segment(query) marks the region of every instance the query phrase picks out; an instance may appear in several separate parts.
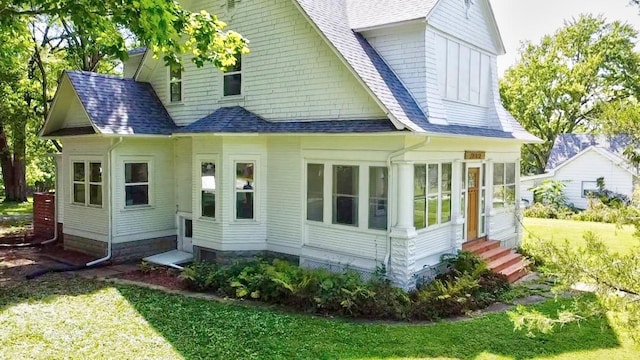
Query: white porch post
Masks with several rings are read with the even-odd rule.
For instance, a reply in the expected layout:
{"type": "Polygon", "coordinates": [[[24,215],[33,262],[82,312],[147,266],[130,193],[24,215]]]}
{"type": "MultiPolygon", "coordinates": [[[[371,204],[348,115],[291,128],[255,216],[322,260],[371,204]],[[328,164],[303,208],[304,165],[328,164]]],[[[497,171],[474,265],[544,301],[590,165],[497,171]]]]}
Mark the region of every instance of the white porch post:
{"type": "Polygon", "coordinates": [[[486,227],[485,232],[489,240],[491,240],[492,233],[496,211],[493,206],[494,190],[493,176],[494,166],[494,162],[491,158],[486,163],[486,176],[485,213],[485,225],[486,227]]]}
{"type": "Polygon", "coordinates": [[[463,233],[466,214],[462,214],[461,203],[462,183],[462,179],[465,175],[463,172],[462,160],[455,160],[452,165],[452,189],[451,200],[452,202],[451,206],[452,222],[451,245],[454,252],[462,249],[462,245],[464,241],[464,233],[463,233]]]}
{"type": "Polygon", "coordinates": [[[520,169],[520,157],[516,160],[515,171],[515,188],[516,192],[515,201],[515,217],[516,225],[515,223],[516,231],[516,243],[514,248],[520,246],[522,242],[523,234],[522,222],[523,220],[523,213],[524,209],[521,205],[522,197],[521,198],[520,176],[521,176],[520,169]]]}
{"type": "Polygon", "coordinates": [[[391,227],[390,237],[391,245],[390,268],[388,269],[390,280],[395,284],[403,288],[408,289],[415,287],[415,279],[413,276],[415,272],[415,254],[416,248],[415,244],[417,233],[413,223],[413,208],[414,170],[412,162],[401,161],[393,164],[396,169],[397,176],[395,190],[397,200],[395,208],[397,216],[395,225],[391,227]]]}

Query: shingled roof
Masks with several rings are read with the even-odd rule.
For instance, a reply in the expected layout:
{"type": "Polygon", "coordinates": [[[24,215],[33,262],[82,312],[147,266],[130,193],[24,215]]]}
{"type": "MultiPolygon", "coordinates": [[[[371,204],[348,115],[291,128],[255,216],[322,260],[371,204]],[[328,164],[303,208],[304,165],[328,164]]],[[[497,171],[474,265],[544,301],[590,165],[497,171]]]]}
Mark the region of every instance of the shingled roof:
{"type": "Polygon", "coordinates": [[[151,135],[171,135],[176,128],[176,126],[149,83],[136,82],[132,79],[125,79],[115,76],[76,71],[68,71],[66,73],[93,125],[103,134],[132,135],[136,134],[151,135]]]}
{"type": "Polygon", "coordinates": [[[419,19],[426,19],[428,15],[438,2],[440,0],[405,0],[401,1],[393,0],[347,0],[348,19],[351,28],[356,29],[370,28],[382,25],[404,22],[419,19]]]}
{"type": "Polygon", "coordinates": [[[546,165],[545,171],[550,171],[555,169],[586,149],[593,147],[603,150],[605,150],[614,156],[624,160],[622,154],[626,147],[630,145],[631,141],[630,137],[623,135],[611,136],[587,134],[564,134],[558,136],[555,141],[546,165]]]}

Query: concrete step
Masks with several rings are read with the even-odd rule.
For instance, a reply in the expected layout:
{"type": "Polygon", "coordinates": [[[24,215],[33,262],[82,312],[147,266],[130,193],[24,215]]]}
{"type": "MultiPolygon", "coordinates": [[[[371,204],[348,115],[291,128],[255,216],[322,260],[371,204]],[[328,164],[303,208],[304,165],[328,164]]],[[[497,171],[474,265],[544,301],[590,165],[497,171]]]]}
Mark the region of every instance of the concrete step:
{"type": "Polygon", "coordinates": [[[509,267],[521,261],[523,257],[519,254],[515,253],[509,253],[488,263],[487,266],[489,269],[495,272],[499,272],[504,269],[509,267]]]}
{"type": "Polygon", "coordinates": [[[498,241],[494,241],[490,240],[488,241],[481,241],[473,244],[465,248],[463,246],[463,250],[471,252],[478,255],[484,252],[500,247],[500,242],[498,241]]]}
{"type": "Polygon", "coordinates": [[[529,262],[523,259],[512,265],[506,268],[499,271],[500,274],[507,276],[509,282],[512,283],[523,277],[528,274],[528,270],[529,262]]]}
{"type": "Polygon", "coordinates": [[[471,246],[478,243],[483,242],[488,240],[486,236],[484,236],[470,241],[468,241],[462,245],[462,249],[466,251],[471,246]]]}
{"type": "Polygon", "coordinates": [[[498,259],[511,253],[511,249],[507,248],[498,247],[494,247],[489,249],[477,254],[477,255],[483,259],[487,262],[491,262],[498,259]]]}

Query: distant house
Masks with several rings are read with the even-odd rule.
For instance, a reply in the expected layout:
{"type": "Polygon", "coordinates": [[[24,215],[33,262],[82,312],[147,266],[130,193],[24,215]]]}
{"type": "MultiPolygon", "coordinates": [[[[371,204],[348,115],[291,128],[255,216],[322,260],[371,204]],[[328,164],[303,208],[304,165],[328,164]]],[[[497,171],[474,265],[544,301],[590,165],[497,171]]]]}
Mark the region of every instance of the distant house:
{"type": "MultiPolygon", "coordinates": [[[[520,145],[540,140],[528,133],[501,105],[498,90],[497,56],[505,50],[488,0],[469,2],[458,0],[367,1],[363,0],[269,0],[238,1],[212,0],[197,3],[216,14],[251,41],[251,50],[232,71],[222,72],[210,66],[197,69],[187,56],[184,69],[169,68],[148,51],[135,51],[124,65],[124,78],[81,72],[64,72],[41,137],[59,139],[64,149],[58,160],[58,222],[63,224],[64,246],[121,262],[169,251],[164,259],[175,264],[192,258],[217,261],[264,254],[287,256],[308,267],[348,268],[370,273],[383,263],[394,283],[407,288],[440,262],[441,255],[458,251],[464,243],[489,238],[511,248],[517,246],[522,231],[517,220],[520,145]]],[[[503,263],[507,270],[518,271],[508,263],[503,263]]]]}
{"type": "Polygon", "coordinates": [[[521,177],[522,199],[533,203],[533,194],[529,189],[540,184],[547,179],[563,181],[566,185],[565,194],[569,203],[578,208],[585,209],[588,205],[587,192],[597,189],[596,180],[600,177],[604,178],[606,189],[628,196],[632,195],[634,186],[638,179],[638,172],[635,166],[629,162],[623,154],[624,149],[630,144],[629,138],[625,136],[618,136],[610,137],[603,135],[575,134],[566,134],[557,137],[546,166],[544,174],[521,177]]]}

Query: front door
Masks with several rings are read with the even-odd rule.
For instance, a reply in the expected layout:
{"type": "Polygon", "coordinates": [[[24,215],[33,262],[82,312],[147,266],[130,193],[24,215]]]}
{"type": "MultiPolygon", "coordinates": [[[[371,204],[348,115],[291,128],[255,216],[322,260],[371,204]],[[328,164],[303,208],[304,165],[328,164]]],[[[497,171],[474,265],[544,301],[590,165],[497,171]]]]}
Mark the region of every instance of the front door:
{"type": "Polygon", "coordinates": [[[479,203],[480,172],[480,168],[468,168],[468,187],[467,192],[468,196],[467,217],[467,241],[475,240],[478,236],[479,203]]]}
{"type": "Polygon", "coordinates": [[[193,223],[192,219],[188,217],[180,216],[181,225],[180,228],[180,237],[178,246],[178,250],[189,253],[193,253],[192,235],[193,231],[193,223]]]}

